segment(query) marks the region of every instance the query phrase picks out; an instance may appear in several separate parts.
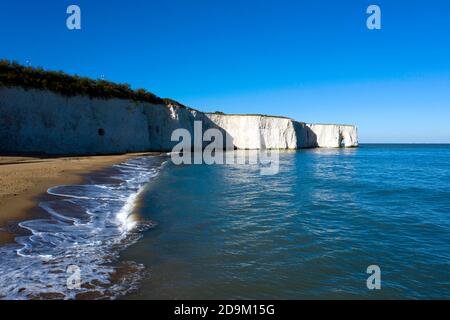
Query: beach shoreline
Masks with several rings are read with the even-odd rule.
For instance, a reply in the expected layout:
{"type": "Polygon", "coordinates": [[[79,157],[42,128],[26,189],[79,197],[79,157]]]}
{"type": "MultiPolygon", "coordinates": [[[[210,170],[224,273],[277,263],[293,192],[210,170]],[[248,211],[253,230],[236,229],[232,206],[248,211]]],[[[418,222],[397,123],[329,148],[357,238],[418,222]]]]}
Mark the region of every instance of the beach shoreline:
{"type": "Polygon", "coordinates": [[[0,244],[10,243],[14,240],[15,235],[8,226],[16,224],[21,221],[33,218],[32,209],[37,207],[36,198],[40,195],[45,194],[50,187],[60,185],[75,184],[82,183],[86,174],[101,170],[111,166],[139,156],[159,155],[161,153],[148,153],[134,153],[115,155],[83,156],[78,157],[16,156],[0,156],[0,244]]]}

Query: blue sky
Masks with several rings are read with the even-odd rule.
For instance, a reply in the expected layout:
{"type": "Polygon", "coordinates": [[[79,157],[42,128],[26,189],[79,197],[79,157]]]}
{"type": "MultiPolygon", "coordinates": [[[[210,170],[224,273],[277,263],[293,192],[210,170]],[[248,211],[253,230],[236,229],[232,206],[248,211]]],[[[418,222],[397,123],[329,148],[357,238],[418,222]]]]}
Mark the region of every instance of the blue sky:
{"type": "Polygon", "coordinates": [[[284,115],[301,121],[329,123],[353,123],[359,126],[361,142],[450,142],[450,0],[335,1],[325,0],[306,1],[260,0],[141,0],[116,1],[90,0],[42,0],[38,1],[0,0],[0,57],[51,69],[97,78],[103,75],[109,80],[131,84],[134,88],[143,87],[162,97],[169,97],[204,111],[223,111],[229,113],[258,113],[284,115]],[[66,27],[66,7],[71,4],[78,4],[82,11],[82,31],[69,31],[66,27]],[[366,28],[366,8],[371,4],[380,5],[382,12],[382,30],[371,31],[366,28]]]}

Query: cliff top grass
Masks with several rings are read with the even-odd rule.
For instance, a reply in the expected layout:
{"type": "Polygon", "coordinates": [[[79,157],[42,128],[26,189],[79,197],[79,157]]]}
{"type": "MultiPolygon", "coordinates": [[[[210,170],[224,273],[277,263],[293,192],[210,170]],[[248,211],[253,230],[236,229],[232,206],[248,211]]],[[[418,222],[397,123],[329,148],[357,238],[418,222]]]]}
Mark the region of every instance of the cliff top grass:
{"type": "MultiPolygon", "coordinates": [[[[142,102],[147,102],[155,104],[168,104],[165,100],[160,98],[144,89],[132,90],[129,84],[119,84],[103,80],[95,80],[85,77],[81,77],[77,75],[70,75],[60,71],[48,71],[41,68],[36,68],[23,66],[17,63],[6,60],[0,60],[0,86],[12,87],[17,86],[27,89],[34,89],[49,90],[67,96],[86,95],[92,98],[99,98],[106,99],[113,98],[124,99],[142,102]]],[[[179,107],[184,106],[174,101],[172,102],[179,107]]]]}

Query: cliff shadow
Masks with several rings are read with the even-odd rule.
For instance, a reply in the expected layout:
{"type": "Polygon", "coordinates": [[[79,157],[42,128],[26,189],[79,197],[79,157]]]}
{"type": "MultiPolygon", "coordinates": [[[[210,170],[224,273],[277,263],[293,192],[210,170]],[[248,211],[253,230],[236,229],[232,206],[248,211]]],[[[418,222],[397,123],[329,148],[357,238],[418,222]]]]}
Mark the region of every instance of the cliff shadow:
{"type": "Polygon", "coordinates": [[[223,149],[234,150],[233,138],[228,132],[208,118],[206,114],[191,109],[183,108],[176,106],[170,106],[158,105],[145,108],[145,113],[147,117],[148,125],[149,146],[150,151],[163,151],[168,152],[172,151],[173,147],[181,142],[181,140],[172,141],[172,134],[178,129],[183,129],[188,131],[190,135],[191,150],[194,151],[195,135],[199,133],[196,131],[195,122],[201,122],[201,132],[202,150],[208,145],[215,141],[215,135],[213,135],[212,141],[203,141],[204,133],[210,129],[217,129],[222,135],[222,140],[223,149]]]}
{"type": "Polygon", "coordinates": [[[294,121],[293,124],[297,140],[297,148],[314,148],[319,147],[317,134],[308,126],[305,123],[294,121]]]}

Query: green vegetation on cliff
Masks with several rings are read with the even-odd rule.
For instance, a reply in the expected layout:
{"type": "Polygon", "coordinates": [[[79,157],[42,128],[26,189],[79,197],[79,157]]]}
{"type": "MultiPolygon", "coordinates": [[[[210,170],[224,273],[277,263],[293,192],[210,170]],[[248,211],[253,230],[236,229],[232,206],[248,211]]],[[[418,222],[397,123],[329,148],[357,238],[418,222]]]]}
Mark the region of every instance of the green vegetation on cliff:
{"type": "Polygon", "coordinates": [[[123,99],[160,104],[166,104],[166,101],[143,89],[132,90],[128,84],[119,84],[103,80],[95,80],[88,78],[75,75],[69,75],[61,71],[47,71],[41,68],[36,68],[23,66],[15,62],[11,62],[7,60],[0,60],[0,86],[12,87],[13,86],[19,86],[26,89],[34,89],[49,90],[67,96],[86,95],[92,98],[100,98],[104,99],[113,98],[123,99]]]}

